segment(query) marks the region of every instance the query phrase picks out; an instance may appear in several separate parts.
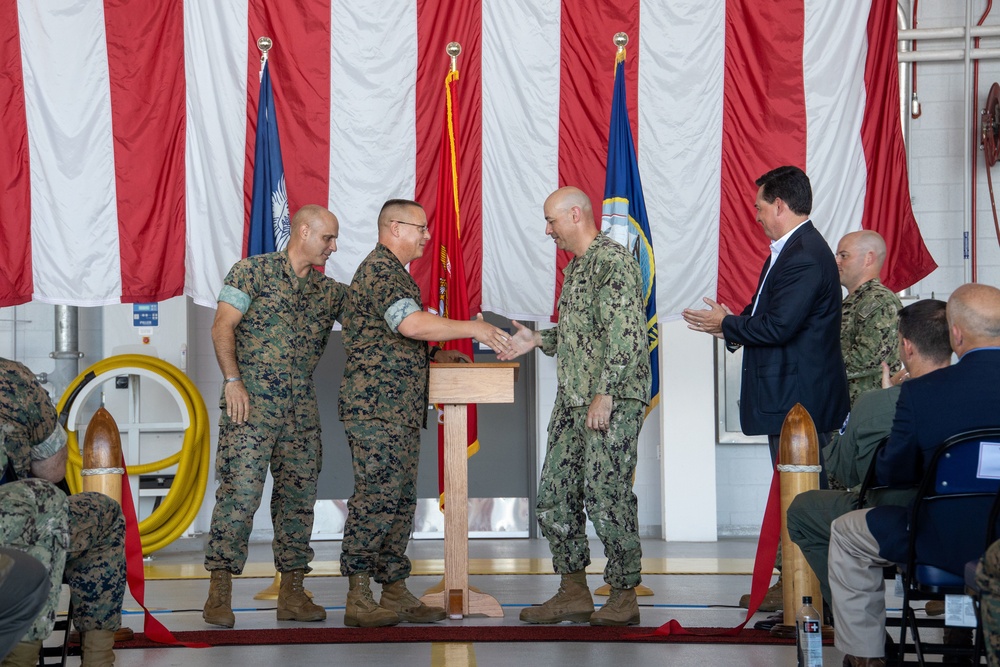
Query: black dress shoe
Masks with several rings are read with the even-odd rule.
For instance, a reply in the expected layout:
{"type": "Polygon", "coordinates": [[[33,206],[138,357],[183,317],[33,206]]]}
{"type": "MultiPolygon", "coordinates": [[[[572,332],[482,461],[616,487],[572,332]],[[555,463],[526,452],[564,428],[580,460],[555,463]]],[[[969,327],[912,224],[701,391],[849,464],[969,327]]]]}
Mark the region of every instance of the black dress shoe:
{"type": "Polygon", "coordinates": [[[770,615],[763,620],[759,621],[754,624],[754,629],[758,630],[769,631],[776,625],[782,624],[784,620],[784,614],[780,612],[770,615]]]}

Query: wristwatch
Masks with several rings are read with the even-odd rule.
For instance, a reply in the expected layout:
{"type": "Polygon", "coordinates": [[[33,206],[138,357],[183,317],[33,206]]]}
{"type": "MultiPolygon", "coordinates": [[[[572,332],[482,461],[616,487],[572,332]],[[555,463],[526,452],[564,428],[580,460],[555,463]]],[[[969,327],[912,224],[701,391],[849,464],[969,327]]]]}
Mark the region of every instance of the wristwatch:
{"type": "Polygon", "coordinates": [[[437,353],[443,349],[438,346],[434,346],[429,349],[428,358],[433,361],[437,353]]]}
{"type": "Polygon", "coordinates": [[[241,382],[242,378],[240,376],[236,376],[234,377],[229,377],[225,378],[224,382],[225,384],[237,382],[241,382]]]}

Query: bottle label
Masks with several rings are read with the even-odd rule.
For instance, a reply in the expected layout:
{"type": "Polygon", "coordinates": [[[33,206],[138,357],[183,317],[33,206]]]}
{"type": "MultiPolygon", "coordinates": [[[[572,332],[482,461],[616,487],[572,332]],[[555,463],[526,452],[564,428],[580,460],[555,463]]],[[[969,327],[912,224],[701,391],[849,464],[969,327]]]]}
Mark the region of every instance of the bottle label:
{"type": "Polygon", "coordinates": [[[801,621],[800,627],[800,638],[801,664],[804,667],[820,667],[822,664],[822,646],[821,623],[817,620],[808,619],[801,621]]]}

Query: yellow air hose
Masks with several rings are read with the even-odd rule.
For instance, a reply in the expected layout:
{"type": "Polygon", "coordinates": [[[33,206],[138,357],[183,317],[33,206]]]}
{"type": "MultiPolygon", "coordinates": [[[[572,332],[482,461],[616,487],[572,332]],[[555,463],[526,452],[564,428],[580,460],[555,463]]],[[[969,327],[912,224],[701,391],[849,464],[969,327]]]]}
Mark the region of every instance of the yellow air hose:
{"type": "Polygon", "coordinates": [[[82,491],[82,460],[75,424],[66,424],[72,403],[85,385],[100,375],[116,369],[131,368],[143,370],[162,376],[177,391],[189,416],[189,422],[180,451],[162,460],[141,465],[128,465],[129,475],[149,474],[177,464],[175,478],[162,502],[139,526],[143,556],[159,550],[178,538],[191,525],[201,506],[208,480],[210,445],[209,424],[205,404],[199,391],[185,374],[171,364],[151,356],[131,354],[113,356],[93,364],[77,377],[67,388],[56,408],[68,433],[68,457],[66,478],[72,493],[82,491]]]}

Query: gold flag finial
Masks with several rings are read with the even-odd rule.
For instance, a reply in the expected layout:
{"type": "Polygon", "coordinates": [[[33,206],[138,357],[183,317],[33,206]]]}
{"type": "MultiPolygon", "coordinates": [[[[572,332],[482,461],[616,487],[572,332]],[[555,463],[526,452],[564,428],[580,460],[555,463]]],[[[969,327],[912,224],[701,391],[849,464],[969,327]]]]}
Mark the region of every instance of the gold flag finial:
{"type": "Polygon", "coordinates": [[[257,47],[262,53],[261,62],[262,66],[267,59],[268,55],[268,51],[272,48],[273,44],[272,39],[266,36],[261,36],[257,41],[257,47]]]}
{"type": "Polygon", "coordinates": [[[462,50],[461,45],[457,42],[450,42],[446,47],[446,52],[449,56],[451,60],[451,71],[457,71],[457,58],[460,54],[462,50]]]}
{"type": "Polygon", "coordinates": [[[613,37],[613,41],[617,48],[616,59],[616,64],[624,61],[626,53],[625,47],[629,40],[627,33],[623,32],[618,32],[613,37]]]}

